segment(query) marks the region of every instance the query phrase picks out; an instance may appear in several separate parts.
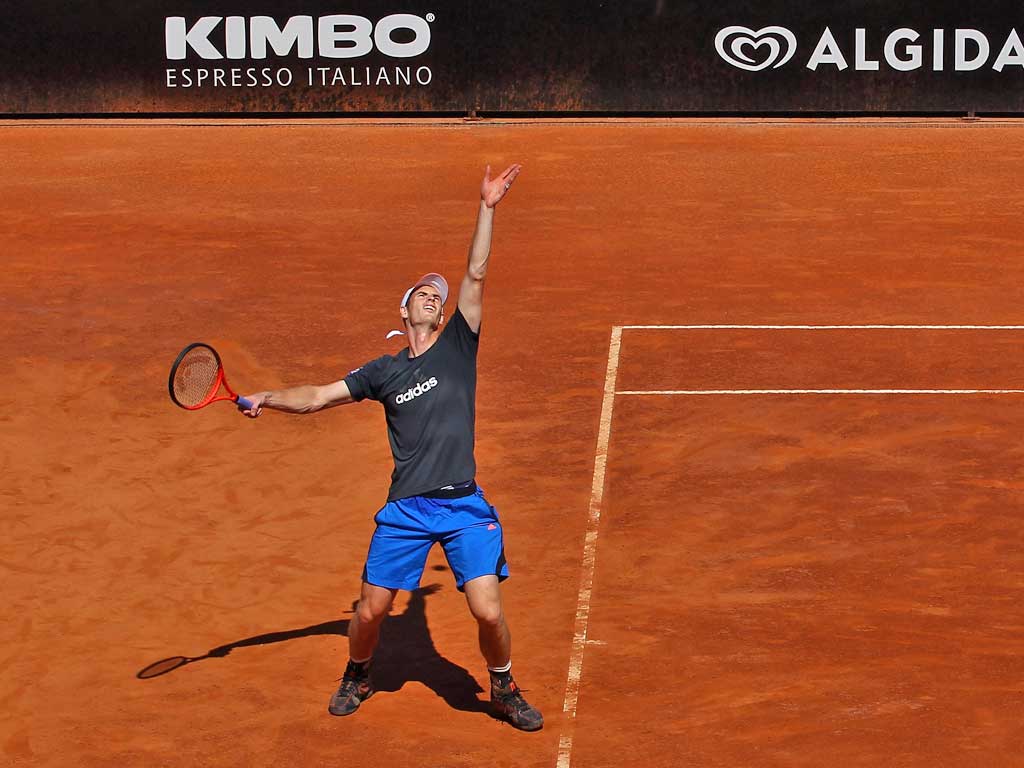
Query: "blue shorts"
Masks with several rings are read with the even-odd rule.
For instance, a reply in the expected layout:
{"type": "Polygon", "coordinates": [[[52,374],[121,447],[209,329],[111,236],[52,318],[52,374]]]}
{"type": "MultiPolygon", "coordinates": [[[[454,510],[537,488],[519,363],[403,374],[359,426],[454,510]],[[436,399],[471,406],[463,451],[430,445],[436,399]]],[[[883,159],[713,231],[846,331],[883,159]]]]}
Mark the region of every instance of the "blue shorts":
{"type": "Polygon", "coordinates": [[[503,533],[496,510],[485,500],[482,489],[477,486],[475,492],[465,497],[450,499],[415,496],[388,502],[375,516],[376,529],[371,540],[362,578],[367,583],[390,589],[414,590],[418,588],[429,550],[436,543],[440,543],[456,579],[456,587],[462,591],[466,582],[483,575],[496,575],[502,582],[509,574],[503,547],[503,533]]]}

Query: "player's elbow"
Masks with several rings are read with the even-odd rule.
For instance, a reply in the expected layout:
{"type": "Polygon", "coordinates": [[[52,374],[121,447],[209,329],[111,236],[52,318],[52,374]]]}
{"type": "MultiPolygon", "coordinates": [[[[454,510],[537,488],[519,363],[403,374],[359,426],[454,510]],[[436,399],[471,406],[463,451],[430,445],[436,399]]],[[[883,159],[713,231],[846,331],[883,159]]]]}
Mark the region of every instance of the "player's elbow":
{"type": "Polygon", "coordinates": [[[313,412],[352,402],[352,398],[347,386],[343,383],[315,386],[308,412],[313,412]]]}
{"type": "Polygon", "coordinates": [[[327,387],[314,387],[312,397],[309,398],[308,408],[306,410],[306,414],[313,414],[318,411],[322,411],[327,408],[332,403],[327,391],[327,387]]]}
{"type": "Polygon", "coordinates": [[[327,394],[324,387],[313,386],[305,399],[298,409],[298,412],[304,414],[317,412],[328,406],[327,394]]]}

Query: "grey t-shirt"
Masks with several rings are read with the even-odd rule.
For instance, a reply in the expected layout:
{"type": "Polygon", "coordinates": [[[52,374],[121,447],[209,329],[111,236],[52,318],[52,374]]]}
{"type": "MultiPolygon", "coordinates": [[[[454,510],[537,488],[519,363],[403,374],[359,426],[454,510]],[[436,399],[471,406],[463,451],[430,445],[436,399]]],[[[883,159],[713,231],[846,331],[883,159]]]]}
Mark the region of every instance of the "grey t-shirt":
{"type": "Polygon", "coordinates": [[[479,335],[471,330],[461,312],[457,308],[432,347],[420,356],[411,358],[407,347],[394,356],[382,356],[351,372],[345,381],[354,400],[372,399],[381,402],[385,410],[389,440],[394,461],[389,501],[425,493],[474,479],[476,467],[474,456],[476,365],[479,335]]]}

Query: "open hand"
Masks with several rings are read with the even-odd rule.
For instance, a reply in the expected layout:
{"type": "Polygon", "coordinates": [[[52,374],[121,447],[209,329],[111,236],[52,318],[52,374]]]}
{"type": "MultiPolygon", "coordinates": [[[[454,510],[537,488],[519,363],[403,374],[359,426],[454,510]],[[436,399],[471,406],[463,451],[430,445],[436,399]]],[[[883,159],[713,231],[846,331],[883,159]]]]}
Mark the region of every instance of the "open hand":
{"type": "Polygon", "coordinates": [[[507,168],[497,177],[492,180],[490,164],[486,166],[485,175],[481,187],[481,197],[485,205],[489,208],[494,208],[508,192],[512,184],[522,169],[521,164],[513,164],[507,168]]]}

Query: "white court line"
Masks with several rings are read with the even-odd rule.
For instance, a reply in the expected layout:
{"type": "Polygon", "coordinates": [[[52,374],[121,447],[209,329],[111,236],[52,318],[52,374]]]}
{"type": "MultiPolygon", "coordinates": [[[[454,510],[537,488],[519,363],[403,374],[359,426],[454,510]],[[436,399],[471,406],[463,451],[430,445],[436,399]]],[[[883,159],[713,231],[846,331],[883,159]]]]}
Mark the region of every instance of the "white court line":
{"type": "Polygon", "coordinates": [[[615,395],[779,395],[788,394],[909,395],[1024,394],[1024,390],[942,389],[844,389],[680,390],[615,390],[623,330],[941,330],[1024,330],[1024,325],[896,325],[892,324],[852,325],[719,325],[636,325],[616,326],[612,328],[594,471],[587,529],[585,539],[574,631],[563,710],[566,717],[560,736],[556,768],[570,768],[584,652],[586,646],[596,561],[596,549],[604,490],[614,402],[615,395]]]}
{"type": "Polygon", "coordinates": [[[563,710],[566,717],[559,742],[557,768],[570,768],[576,710],[580,684],[584,651],[586,646],[592,590],[596,563],[596,549],[605,479],[621,339],[621,327],[615,326],[612,330],[609,349],[605,386],[595,460],[587,530],[586,530],[573,640],[563,710]]]}
{"type": "Polygon", "coordinates": [[[704,324],[702,325],[631,325],[621,326],[622,329],[639,330],[1024,330],[1023,325],[896,325],[888,324],[844,325],[738,325],[724,324],[712,325],[704,324]]]}
{"type": "MultiPolygon", "coordinates": [[[[1024,390],[1004,389],[756,389],[752,390],[633,390],[617,391],[616,395],[678,395],[685,396],[708,395],[785,395],[789,394],[816,395],[927,395],[1024,394],[1024,390]]],[[[923,325],[889,324],[823,325],[749,325],[727,324],[702,324],[698,325],[626,325],[622,329],[641,330],[859,330],[1024,330],[1023,325],[923,325]]]]}
{"type": "Polygon", "coordinates": [[[757,389],[755,390],[673,390],[615,391],[616,395],[642,396],[647,395],[787,395],[793,394],[848,395],[927,395],[1024,394],[1024,390],[980,389],[757,389]]]}

